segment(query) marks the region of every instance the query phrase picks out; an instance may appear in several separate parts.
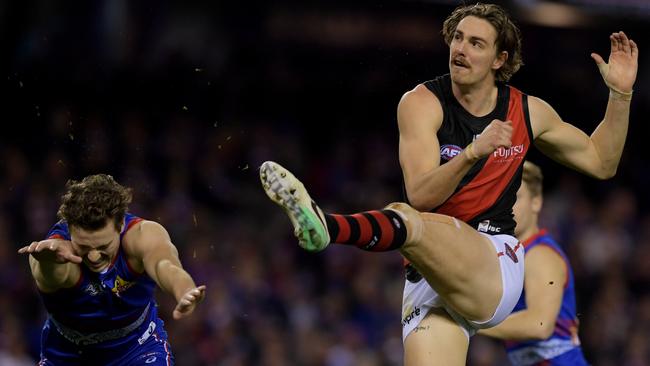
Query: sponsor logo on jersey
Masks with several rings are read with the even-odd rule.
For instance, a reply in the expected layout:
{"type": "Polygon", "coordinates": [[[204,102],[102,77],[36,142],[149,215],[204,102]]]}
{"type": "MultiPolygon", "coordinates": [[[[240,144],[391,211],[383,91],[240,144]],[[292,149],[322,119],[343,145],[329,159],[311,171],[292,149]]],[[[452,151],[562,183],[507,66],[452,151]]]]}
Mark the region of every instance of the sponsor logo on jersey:
{"type": "Polygon", "coordinates": [[[123,279],[118,275],[113,286],[112,291],[114,293],[119,297],[121,293],[125,291],[129,288],[133,286],[136,282],[130,282],[123,279]]]}
{"type": "Polygon", "coordinates": [[[501,161],[512,160],[511,158],[516,158],[520,159],[524,157],[521,156],[525,151],[523,143],[518,145],[512,146],[509,148],[499,147],[493,152],[493,156],[497,161],[501,161]]]}
{"type": "Polygon", "coordinates": [[[446,144],[441,146],[440,150],[440,154],[441,158],[448,161],[450,160],[462,152],[462,149],[458,146],[456,145],[446,144]]]}

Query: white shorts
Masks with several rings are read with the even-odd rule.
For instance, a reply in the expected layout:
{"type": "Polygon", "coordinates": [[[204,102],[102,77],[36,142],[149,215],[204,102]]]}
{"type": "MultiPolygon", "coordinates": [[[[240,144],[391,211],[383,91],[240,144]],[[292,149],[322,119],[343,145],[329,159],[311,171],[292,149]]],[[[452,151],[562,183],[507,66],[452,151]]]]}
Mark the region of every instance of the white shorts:
{"type": "Polygon", "coordinates": [[[501,322],[512,312],[522,293],[524,277],[524,247],[515,237],[508,235],[491,235],[480,233],[490,239],[496,250],[500,265],[503,291],[502,297],[493,316],[488,321],[479,322],[466,319],[450,308],[424,278],[415,283],[405,280],[402,309],[403,340],[420,324],[431,308],[444,308],[463,330],[468,338],[475,334],[477,329],[493,327],[501,322]]]}

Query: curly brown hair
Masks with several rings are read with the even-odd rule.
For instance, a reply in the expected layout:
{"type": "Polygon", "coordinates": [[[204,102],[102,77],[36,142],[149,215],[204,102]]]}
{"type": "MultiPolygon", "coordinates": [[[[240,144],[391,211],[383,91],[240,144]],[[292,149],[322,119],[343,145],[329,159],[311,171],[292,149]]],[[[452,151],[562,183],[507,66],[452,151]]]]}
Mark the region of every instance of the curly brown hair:
{"type": "Polygon", "coordinates": [[[519,28],[513,22],[503,8],[494,4],[477,3],[473,5],[462,5],[456,8],[444,22],[442,32],[446,44],[450,45],[459,22],[467,16],[474,16],[488,21],[495,29],[497,33],[496,43],[497,55],[506,50],[508,56],[506,62],[496,72],[495,78],[499,81],[506,82],[516,73],[523,64],[521,52],[521,34],[519,28]]]}
{"type": "Polygon", "coordinates": [[[69,226],[74,226],[90,231],[99,230],[105,226],[107,220],[113,220],[116,230],[120,230],[129,204],[132,199],[132,190],[117,183],[112,176],[104,174],[98,174],[85,177],[80,181],[69,180],[66,185],[67,191],[62,197],[62,202],[57,214],[59,218],[65,220],[69,226]]]}

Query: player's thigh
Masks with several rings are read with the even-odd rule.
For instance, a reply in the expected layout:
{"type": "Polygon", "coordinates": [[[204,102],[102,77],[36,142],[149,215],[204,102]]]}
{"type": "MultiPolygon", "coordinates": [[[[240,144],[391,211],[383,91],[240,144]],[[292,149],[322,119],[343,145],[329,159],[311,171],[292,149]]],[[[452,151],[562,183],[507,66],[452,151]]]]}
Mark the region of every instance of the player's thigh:
{"type": "Polygon", "coordinates": [[[415,227],[420,224],[419,235],[414,237],[413,241],[402,247],[400,251],[445,301],[449,305],[465,318],[482,321],[491,318],[502,296],[502,281],[498,255],[491,241],[465,223],[450,216],[428,213],[412,214],[411,225],[415,227]]]}
{"type": "Polygon", "coordinates": [[[472,227],[458,219],[446,215],[419,212],[405,203],[392,203],[386,207],[399,212],[405,219],[409,234],[407,242],[400,248],[400,252],[420,270],[425,277],[439,290],[449,288],[450,292],[467,291],[473,291],[475,286],[500,285],[500,279],[497,274],[499,266],[495,250],[489,239],[479,233],[472,227]],[[486,284],[486,280],[491,281],[486,284]]]}
{"type": "Polygon", "coordinates": [[[460,366],[465,365],[469,342],[467,335],[463,330],[447,313],[443,308],[435,308],[430,311],[420,323],[417,328],[410,333],[406,338],[404,344],[404,366],[460,366]]]}

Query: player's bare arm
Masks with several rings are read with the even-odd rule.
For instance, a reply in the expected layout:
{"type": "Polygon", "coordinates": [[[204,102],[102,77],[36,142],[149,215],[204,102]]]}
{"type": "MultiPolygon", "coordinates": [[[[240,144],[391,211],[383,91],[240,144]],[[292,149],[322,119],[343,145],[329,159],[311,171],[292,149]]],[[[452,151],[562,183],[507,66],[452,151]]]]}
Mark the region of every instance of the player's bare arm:
{"type": "Polygon", "coordinates": [[[193,279],[183,268],[179,258],[177,250],[163,226],[153,221],[143,221],[126,239],[128,251],[134,254],[137,258],[141,258],[144,269],[147,273],[158,285],[164,291],[174,296],[177,304],[173,312],[174,319],[179,319],[191,314],[196,306],[205,297],[205,286],[197,287],[193,279]]]}
{"type": "Polygon", "coordinates": [[[559,254],[549,247],[541,245],[533,248],[526,254],[526,261],[524,281],[527,309],[513,313],[500,324],[492,328],[482,329],[478,333],[497,338],[509,340],[544,340],[550,337],[553,332],[562,301],[567,274],[566,264],[559,254]]]}
{"type": "Polygon", "coordinates": [[[19,254],[29,254],[30,269],[39,289],[44,292],[53,292],[61,288],[66,288],[74,285],[80,276],[80,270],[78,264],[82,263],[82,258],[76,255],[72,248],[71,242],[63,239],[50,239],[46,240],[33,242],[29,245],[23,247],[18,250],[19,254]]]}
{"type": "Polygon", "coordinates": [[[532,97],[529,100],[531,123],[536,140],[535,144],[544,153],[555,160],[567,166],[596,178],[607,179],[615,175],[622,153],[628,129],[630,102],[638,66],[638,49],[634,41],[628,39],[622,31],[610,35],[611,47],[609,63],[605,63],[601,57],[595,53],[591,55],[597,64],[606,84],[611,90],[604,118],[592,134],[588,136],[577,128],[563,121],[552,107],[540,99],[532,97]]]}
{"type": "Polygon", "coordinates": [[[403,96],[398,106],[398,122],[400,135],[399,146],[399,157],[408,198],[412,206],[421,211],[427,211],[442,204],[454,191],[462,178],[476,161],[471,159],[465,154],[461,154],[447,164],[441,166],[439,153],[440,147],[436,134],[442,123],[443,117],[442,109],[438,100],[424,85],[419,85],[403,96]]]}

